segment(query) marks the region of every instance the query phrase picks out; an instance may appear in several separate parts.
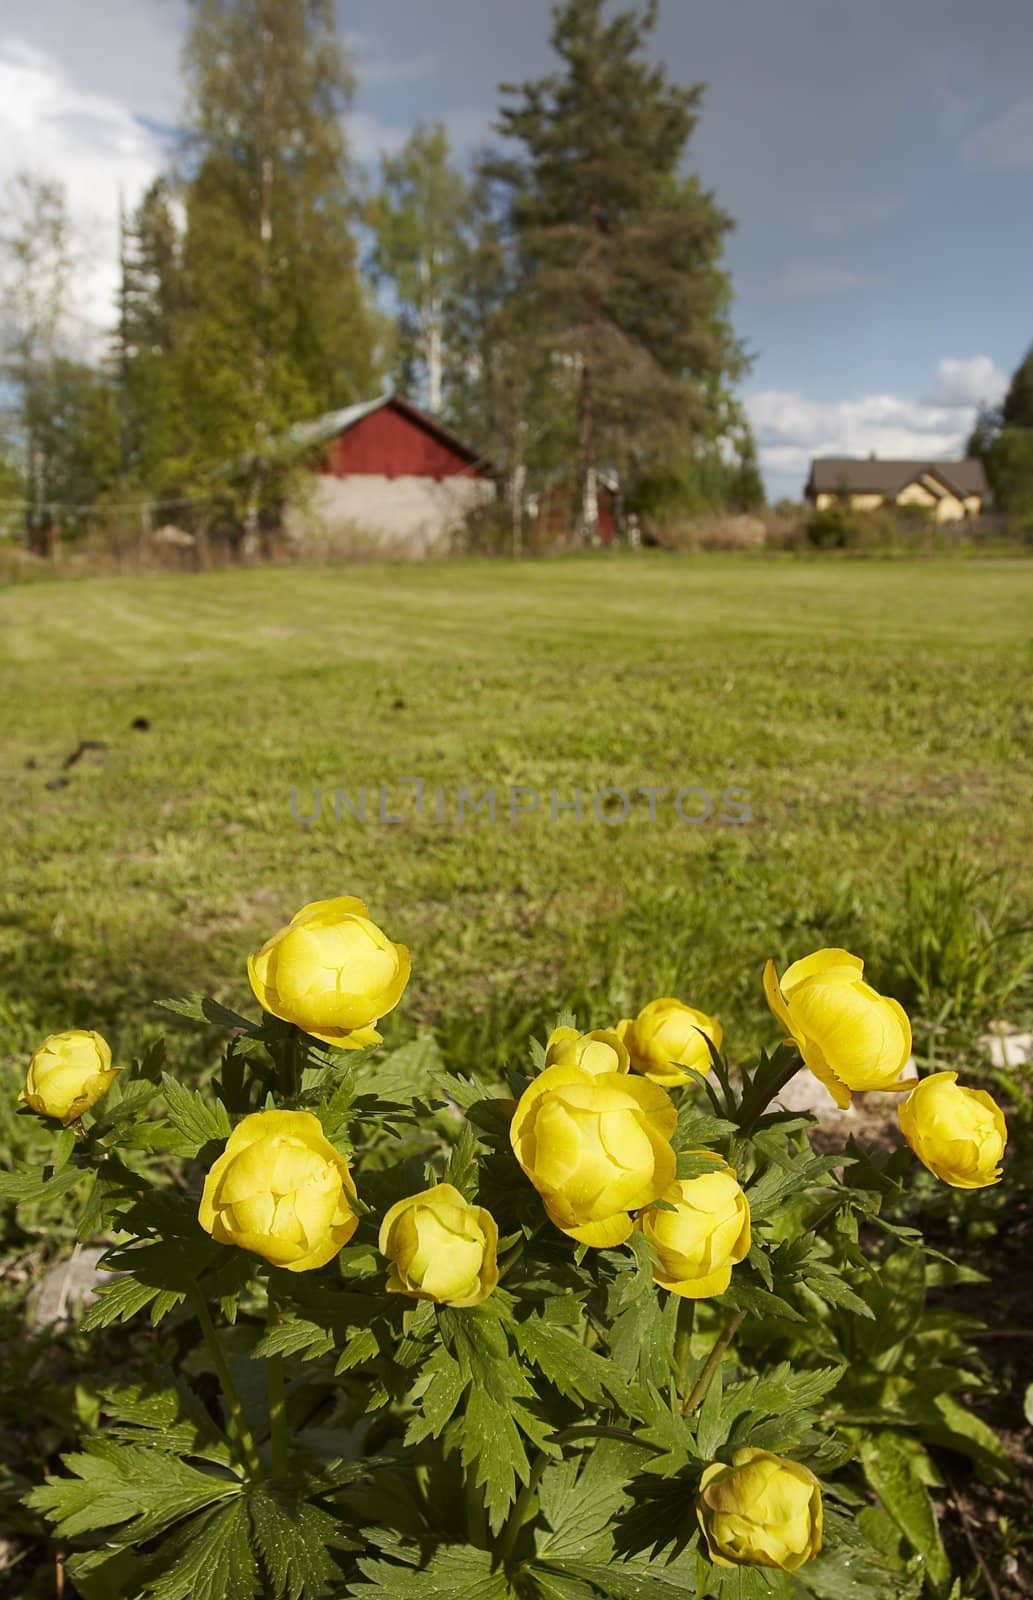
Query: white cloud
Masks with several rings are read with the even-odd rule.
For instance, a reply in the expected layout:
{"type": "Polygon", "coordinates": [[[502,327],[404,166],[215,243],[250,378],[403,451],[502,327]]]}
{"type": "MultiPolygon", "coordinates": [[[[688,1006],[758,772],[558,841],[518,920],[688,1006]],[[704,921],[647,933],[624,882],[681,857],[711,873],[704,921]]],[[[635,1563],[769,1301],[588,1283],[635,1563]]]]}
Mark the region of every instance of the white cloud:
{"type": "Polygon", "coordinates": [[[161,142],[123,106],[106,95],[76,87],[52,57],[16,38],[0,38],[0,187],[22,168],[61,181],[66,188],[71,216],[83,242],[86,267],[81,277],[78,309],[93,324],[111,325],[117,282],[119,190],[131,206],[161,166],[161,142]]]}
{"type": "Polygon", "coordinates": [[[945,358],[938,363],[935,385],[928,403],[934,406],[949,407],[973,407],[982,404],[996,405],[1002,400],[1008,386],[1008,376],[989,356],[980,355],[969,358],[945,358]]]}
{"type": "Polygon", "coordinates": [[[1033,170],[1033,97],[1028,97],[1015,103],[999,117],[964,140],[961,147],[962,164],[970,171],[1033,170]]]}
{"type": "Polygon", "coordinates": [[[949,459],[962,453],[979,400],[1000,398],[1003,376],[989,357],[979,356],[968,359],[945,358],[938,365],[935,388],[930,399],[918,399],[889,394],[872,394],[855,399],[830,402],[811,401],[797,391],[765,390],[746,397],[745,404],[756,438],[762,470],[779,487],[799,492],[814,456],[866,456],[949,459]]]}

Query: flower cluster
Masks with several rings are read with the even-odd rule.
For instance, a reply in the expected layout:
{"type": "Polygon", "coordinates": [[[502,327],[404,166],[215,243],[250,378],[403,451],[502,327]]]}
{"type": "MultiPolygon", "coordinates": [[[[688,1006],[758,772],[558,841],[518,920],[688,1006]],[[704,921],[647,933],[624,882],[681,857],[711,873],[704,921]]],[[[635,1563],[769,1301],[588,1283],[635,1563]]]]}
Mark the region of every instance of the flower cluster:
{"type": "MultiPolygon", "coordinates": [[[[715,1151],[685,1148],[678,1136],[680,1110],[719,1061],[723,1032],[718,1019],[673,997],[661,997],[612,1027],[585,1032],[559,1026],[547,1041],[541,1068],[510,1106],[509,1143],[518,1167],[540,1198],[545,1220],[580,1246],[612,1251],[633,1237],[647,1245],[656,1285],[687,1302],[722,1296],[751,1250],[750,1202],[729,1161],[715,1151]]],[[[845,1108],[854,1093],[876,1090],[907,1094],[899,1110],[900,1129],[917,1158],[944,1183],[976,1189],[999,1181],[1007,1134],[1003,1116],[988,1093],[960,1085],[953,1071],[905,1078],[911,1050],[910,1022],[899,1005],[864,983],[862,961],[843,950],[825,949],[792,963],[780,978],[769,961],[763,979],[769,1007],[804,1064],[845,1108]]],[[[206,1172],[197,1217],[214,1242],[251,1253],[277,1268],[299,1274],[327,1266],[353,1237],[365,1212],[349,1163],[310,1110],[269,1108],[243,1116],[206,1172]]],[[[409,953],[375,925],[361,900],[341,897],[306,905],[247,962],[250,982],[263,1011],[323,1043],[353,1051],[380,1042],[377,1024],[400,1001],[410,973],[409,953]]],[[[822,1548],[822,1502],[818,1481],[806,1467],[761,1449],[742,1448],[703,1471],[697,1510],[706,1549],[716,1565],[758,1565],[794,1571],[822,1548]]],[[[377,1246],[386,1266],[386,1292],[457,1309],[478,1307],[500,1283],[498,1221],[449,1182],[438,1182],[389,1206],[378,1223],[377,1246]]],[[[33,1054],[21,1098],[32,1111],[82,1130],[81,1120],[119,1075],[107,1043],[95,1031],[52,1034],[33,1054]]]]}

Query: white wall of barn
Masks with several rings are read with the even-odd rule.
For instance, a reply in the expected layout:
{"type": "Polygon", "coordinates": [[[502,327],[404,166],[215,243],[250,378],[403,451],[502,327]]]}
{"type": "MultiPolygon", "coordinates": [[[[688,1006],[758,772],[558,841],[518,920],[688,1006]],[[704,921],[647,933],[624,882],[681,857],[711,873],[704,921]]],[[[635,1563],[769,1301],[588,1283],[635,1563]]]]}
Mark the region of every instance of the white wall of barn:
{"type": "Polygon", "coordinates": [[[423,476],[384,476],[373,474],[352,474],[346,477],[313,475],[285,516],[287,538],[293,542],[329,546],[357,555],[379,555],[418,558],[445,552],[468,514],[492,503],[496,495],[493,482],[467,474],[438,480],[423,476]]]}

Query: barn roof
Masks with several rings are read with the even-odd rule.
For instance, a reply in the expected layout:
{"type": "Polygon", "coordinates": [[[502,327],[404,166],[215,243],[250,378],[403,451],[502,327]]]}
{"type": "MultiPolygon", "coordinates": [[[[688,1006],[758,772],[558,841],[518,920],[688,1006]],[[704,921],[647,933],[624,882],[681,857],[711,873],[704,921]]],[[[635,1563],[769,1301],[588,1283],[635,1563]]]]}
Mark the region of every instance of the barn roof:
{"type": "Polygon", "coordinates": [[[289,430],[286,437],[292,447],[301,450],[315,449],[349,431],[366,418],[383,408],[390,407],[430,433],[455,454],[472,466],[479,466],[488,471],[491,464],[474,449],[445,427],[433,416],[421,410],[399,394],[389,391],[374,399],[324,414],[314,420],[296,425],[289,430]]]}
{"type": "Polygon", "coordinates": [[[941,460],[866,458],[833,458],[816,458],[812,461],[809,488],[813,493],[845,490],[855,493],[878,493],[890,498],[895,497],[906,485],[927,474],[934,476],[953,493],[962,497],[976,495],[986,499],[989,489],[983,462],[979,459],[941,460]]]}

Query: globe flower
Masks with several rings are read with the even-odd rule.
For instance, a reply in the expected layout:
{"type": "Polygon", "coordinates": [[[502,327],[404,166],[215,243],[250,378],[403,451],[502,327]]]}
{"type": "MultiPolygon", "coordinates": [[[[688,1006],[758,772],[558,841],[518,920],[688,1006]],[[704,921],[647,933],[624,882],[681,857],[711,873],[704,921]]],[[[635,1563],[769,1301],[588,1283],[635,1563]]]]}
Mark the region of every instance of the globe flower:
{"type": "Polygon", "coordinates": [[[247,1250],[295,1273],[324,1266],[352,1236],[359,1222],[348,1201],[356,1192],[348,1165],[327,1140],[317,1117],[304,1111],[268,1110],[248,1116],[235,1128],[206,1178],[198,1214],[199,1223],[217,1242],[247,1250]]]}
{"type": "Polygon", "coordinates": [[[733,1266],[747,1257],[751,1244],[749,1204],[732,1171],[714,1155],[719,1170],[673,1183],[661,1197],[676,1209],[652,1209],[645,1212],[638,1224],[659,1258],[653,1274],[655,1283],[675,1294],[694,1300],[721,1295],[729,1286],[733,1266]]]}
{"type": "Polygon", "coordinates": [[[562,1027],[553,1031],[546,1044],[545,1067],[556,1065],[577,1066],[594,1075],[614,1072],[627,1073],[630,1066],[628,1051],[616,1030],[602,1029],[583,1034],[571,1027],[562,1027]]]}
{"type": "Polygon", "coordinates": [[[408,949],[394,943],[369,919],[366,906],[358,899],[342,897],[307,904],[248,961],[248,975],[254,992],[263,1009],[324,1042],[345,1049],[356,1049],[382,1042],[375,1023],[398,1003],[411,974],[408,949]]]}
{"type": "Polygon", "coordinates": [[[387,1211],[379,1232],[379,1250],[391,1262],[387,1290],[457,1307],[473,1306],[485,1300],[498,1284],[497,1249],[499,1232],[493,1218],[484,1208],[468,1203],[455,1187],[445,1183],[399,1201],[387,1211]]]}
{"type": "Polygon", "coordinates": [[[712,1064],[707,1038],[720,1050],[724,1031],[718,1020],[674,998],[667,997],[654,1000],[645,1006],[635,1019],[624,1019],[618,1025],[618,1033],[626,1045],[634,1068],[664,1086],[675,1086],[689,1081],[689,1074],[681,1068],[689,1067],[702,1074],[709,1072],[712,1064]]]}
{"type": "Polygon", "coordinates": [[[907,1015],[895,1000],[882,996],[862,980],[863,961],[840,949],[824,949],[790,965],[779,982],[773,962],[768,961],[763,978],[768,1005],[799,1051],[805,1064],[827,1089],[841,1109],[849,1107],[852,1092],[876,1090],[899,1092],[911,1086],[898,1081],[911,1053],[911,1031],[907,1015]]]}
{"type": "Polygon", "coordinates": [[[540,1194],[551,1222],[572,1238],[597,1248],[618,1245],[633,1231],[630,1213],[650,1204],[666,1191],[675,1177],[676,1161],[670,1142],[678,1115],[665,1090],[652,1082],[617,1072],[593,1074],[574,1065],[551,1066],[534,1079],[517,1104],[510,1131],[512,1148],[523,1171],[540,1194]]]}
{"type": "Polygon", "coordinates": [[[711,1560],[719,1566],[755,1565],[795,1571],[818,1554],[822,1545],[823,1510],[821,1492],[817,1479],[806,1467],[758,1448],[741,1448],[734,1453],[731,1466],[715,1463],[707,1468],[702,1477],[697,1513],[711,1560]]]}
{"type": "Polygon", "coordinates": [[[937,1177],[953,1187],[972,1189],[995,1185],[1001,1179],[1001,1162],[1007,1140],[1007,1127],[1002,1111],[989,1093],[959,1085],[954,1071],[940,1071],[922,1079],[899,1107],[898,1118],[904,1137],[918,1159],[937,1177]]]}
{"type": "Polygon", "coordinates": [[[47,1037],[31,1057],[24,1087],[17,1098],[38,1114],[58,1119],[66,1125],[80,1117],[107,1092],[120,1070],[111,1066],[111,1050],[104,1038],[96,1031],[70,1030],[47,1037]]]}

